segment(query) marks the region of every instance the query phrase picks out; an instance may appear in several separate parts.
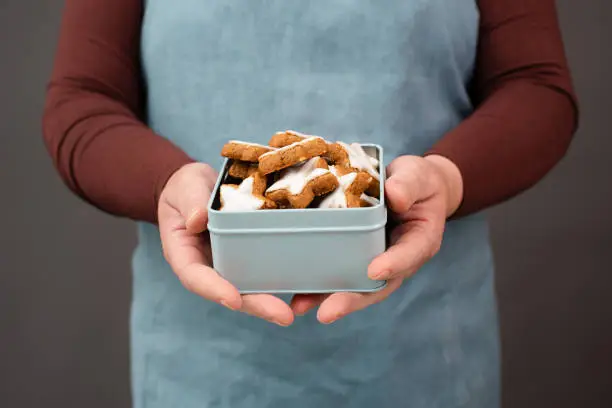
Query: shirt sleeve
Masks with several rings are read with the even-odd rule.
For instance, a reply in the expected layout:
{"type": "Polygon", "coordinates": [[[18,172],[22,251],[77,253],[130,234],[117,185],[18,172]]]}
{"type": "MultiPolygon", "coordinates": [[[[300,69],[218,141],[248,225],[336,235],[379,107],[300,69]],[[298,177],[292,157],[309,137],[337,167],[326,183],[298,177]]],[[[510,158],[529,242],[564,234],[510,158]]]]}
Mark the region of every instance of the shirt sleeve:
{"type": "Polygon", "coordinates": [[[158,198],[168,178],[179,168],[193,160],[189,156],[171,142],[154,132],[143,123],[144,102],[139,60],[141,22],[143,10],[142,0],[66,0],[53,71],[48,85],[43,118],[43,133],[46,146],[61,177],[71,190],[93,205],[111,214],[154,223],[156,219],[158,198]]]}
{"type": "Polygon", "coordinates": [[[454,217],[461,217],[507,200],[532,186],[542,178],[561,160],[569,146],[578,123],[578,107],[566,59],[554,0],[478,0],[481,16],[478,52],[472,88],[473,99],[476,106],[472,115],[445,136],[426,153],[445,156],[458,166],[464,181],[464,198],[454,217]]]}
{"type": "MultiPolygon", "coordinates": [[[[71,190],[90,203],[108,213],[156,223],[157,201],[166,181],[178,168],[192,161],[188,155],[162,136],[155,133],[143,123],[144,93],[140,68],[140,34],[143,9],[142,0],[66,0],[54,69],[47,92],[43,122],[43,133],[46,145],[62,178],[71,190]]],[[[476,110],[464,122],[444,136],[427,154],[437,154],[447,157],[459,167],[464,180],[464,199],[455,216],[466,215],[508,199],[535,184],[562,158],[571,141],[578,119],[578,109],[566,61],[553,0],[479,0],[481,19],[478,54],[472,87],[476,110]]]]}

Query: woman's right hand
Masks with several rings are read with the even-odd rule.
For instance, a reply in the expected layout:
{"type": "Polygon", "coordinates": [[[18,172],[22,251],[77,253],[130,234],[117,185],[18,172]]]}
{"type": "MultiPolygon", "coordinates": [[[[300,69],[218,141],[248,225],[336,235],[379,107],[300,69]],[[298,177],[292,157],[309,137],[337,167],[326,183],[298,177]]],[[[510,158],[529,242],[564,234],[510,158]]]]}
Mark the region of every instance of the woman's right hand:
{"type": "Polygon", "coordinates": [[[192,163],[182,167],[171,176],[161,193],[158,205],[158,220],[164,256],[178,278],[186,289],[209,300],[220,304],[232,310],[244,312],[282,326],[289,326],[293,321],[294,315],[290,307],[278,297],[265,294],[240,295],[237,289],[212,269],[212,260],[209,235],[206,231],[208,219],[207,206],[218,175],[210,166],[200,163],[192,163]]]}

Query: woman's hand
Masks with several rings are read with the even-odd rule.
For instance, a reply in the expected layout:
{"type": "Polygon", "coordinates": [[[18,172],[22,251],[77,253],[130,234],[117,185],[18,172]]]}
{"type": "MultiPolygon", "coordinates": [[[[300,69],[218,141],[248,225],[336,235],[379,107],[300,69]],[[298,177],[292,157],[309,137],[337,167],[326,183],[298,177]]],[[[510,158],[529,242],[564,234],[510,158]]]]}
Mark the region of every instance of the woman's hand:
{"type": "Polygon", "coordinates": [[[388,176],[385,186],[387,204],[399,224],[391,233],[391,246],[387,251],[372,261],[368,269],[369,278],[377,280],[388,280],[388,286],[378,292],[365,294],[355,293],[336,293],[329,295],[303,295],[295,296],[292,301],[292,308],[297,315],[303,314],[320,304],[318,319],[323,323],[331,323],[353,312],[360,310],[385,299],[401,285],[403,280],[413,275],[420,267],[437,253],[440,247],[446,220],[457,208],[461,202],[463,189],[461,175],[457,167],[449,160],[440,156],[429,156],[425,158],[413,156],[402,156],[393,161],[387,169],[388,176]]]}
{"type": "Polygon", "coordinates": [[[293,322],[294,314],[288,305],[277,297],[262,294],[241,296],[236,288],[220,276],[212,269],[210,241],[206,228],[208,219],[207,206],[218,175],[208,164],[194,163],[184,166],[171,176],[160,196],[158,207],[158,219],[164,256],[184,287],[190,291],[211,301],[216,302],[230,309],[244,312],[283,326],[288,326],[293,322]]]}

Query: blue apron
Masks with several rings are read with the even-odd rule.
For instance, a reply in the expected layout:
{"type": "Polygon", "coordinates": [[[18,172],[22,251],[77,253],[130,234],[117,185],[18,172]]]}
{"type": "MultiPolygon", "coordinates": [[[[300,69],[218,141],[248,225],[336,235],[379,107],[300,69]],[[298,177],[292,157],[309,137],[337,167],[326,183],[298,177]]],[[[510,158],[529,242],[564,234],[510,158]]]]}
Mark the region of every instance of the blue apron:
{"type": "MultiPolygon", "coordinates": [[[[198,159],[219,168],[221,147],[228,138],[266,142],[275,131],[289,128],[342,140],[380,143],[390,159],[403,154],[421,154],[473,111],[467,88],[474,68],[479,15],[475,0],[265,0],[147,0],[142,37],[143,69],[148,89],[148,125],[198,159]]],[[[441,252],[386,301],[327,326],[318,323],[314,313],[298,319],[291,328],[283,328],[215,305],[185,291],[162,257],[157,227],[139,223],[139,243],[133,258],[134,283],[131,323],[133,399],[136,408],[337,408],[405,407],[448,408],[459,407],[496,408],[499,398],[498,336],[492,261],[485,218],[480,214],[449,223],[441,252]]]]}

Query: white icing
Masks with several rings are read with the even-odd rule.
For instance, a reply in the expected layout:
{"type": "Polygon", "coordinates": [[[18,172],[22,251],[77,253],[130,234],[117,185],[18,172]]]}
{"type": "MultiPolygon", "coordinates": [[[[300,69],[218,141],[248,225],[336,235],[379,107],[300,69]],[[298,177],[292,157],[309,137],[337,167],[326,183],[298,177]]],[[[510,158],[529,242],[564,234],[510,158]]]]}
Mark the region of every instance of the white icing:
{"type": "Polygon", "coordinates": [[[257,210],[261,208],[264,202],[264,200],[253,195],[254,177],[247,177],[238,187],[227,185],[221,185],[220,190],[221,200],[223,204],[222,211],[248,211],[257,210]]]}
{"type": "Polygon", "coordinates": [[[307,161],[301,165],[294,166],[286,170],[280,179],[267,189],[268,192],[284,189],[286,189],[293,195],[301,193],[308,182],[316,178],[329,173],[329,169],[317,168],[316,165],[319,158],[315,157],[307,161]]]}
{"type": "Polygon", "coordinates": [[[379,174],[375,167],[378,165],[378,160],[368,155],[363,149],[360,144],[356,143],[349,145],[343,142],[337,142],[345,149],[349,156],[349,166],[364,171],[368,173],[377,180],[379,180],[379,174]],[[373,162],[376,161],[376,164],[373,162]]]}
{"type": "Polygon", "coordinates": [[[373,206],[380,204],[380,202],[377,198],[373,197],[370,196],[366,194],[362,194],[360,198],[364,201],[368,203],[373,206]]]}
{"type": "Polygon", "coordinates": [[[311,136],[305,139],[291,144],[274,150],[270,152],[264,153],[264,154],[260,156],[260,159],[274,153],[286,151],[298,145],[302,144],[306,144],[316,139],[322,139],[321,137],[317,136],[311,136]]]}
{"type": "Polygon", "coordinates": [[[257,147],[262,148],[262,147],[272,151],[276,149],[275,148],[261,144],[255,143],[246,142],[242,141],[234,140],[230,140],[229,143],[235,144],[239,144],[249,146],[257,147]]]}
{"type": "MultiPolygon", "coordinates": [[[[313,138],[324,139],[323,137],[317,135],[307,134],[298,131],[292,130],[286,130],[285,133],[288,134],[300,137],[305,139],[309,138],[313,138]]],[[[283,132],[278,132],[281,133],[283,132]]]]}
{"type": "MultiPolygon", "coordinates": [[[[297,131],[291,130],[286,130],[286,132],[285,133],[300,137],[307,138],[311,136],[297,131]]],[[[281,131],[280,133],[282,133],[281,131]]]]}
{"type": "Polygon", "coordinates": [[[355,180],[357,176],[357,172],[352,172],[338,178],[339,182],[339,187],[322,200],[319,205],[319,208],[347,208],[346,191],[355,180]]]}

